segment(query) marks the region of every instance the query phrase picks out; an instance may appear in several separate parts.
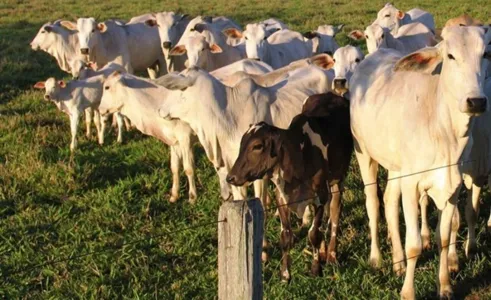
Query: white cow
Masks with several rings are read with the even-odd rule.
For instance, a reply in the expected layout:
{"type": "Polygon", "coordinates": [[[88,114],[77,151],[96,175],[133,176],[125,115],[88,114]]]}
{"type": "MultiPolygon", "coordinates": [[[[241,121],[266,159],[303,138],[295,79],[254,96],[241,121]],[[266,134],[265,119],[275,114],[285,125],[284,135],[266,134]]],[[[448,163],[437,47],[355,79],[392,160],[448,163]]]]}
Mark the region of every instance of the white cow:
{"type": "MultiPolygon", "coordinates": [[[[270,18],[253,24],[264,25],[269,35],[277,31],[285,29],[289,29],[287,25],[286,25],[281,21],[275,18],[270,18]]],[[[234,45],[245,43],[245,38],[242,31],[238,28],[232,28],[234,27],[223,30],[223,32],[230,40],[234,41],[234,45]]]]}
{"type": "Polygon", "coordinates": [[[435,24],[433,16],[429,13],[425,11],[418,8],[412,9],[405,13],[395,7],[391,3],[387,3],[377,14],[377,19],[371,24],[377,24],[384,28],[388,28],[394,36],[398,33],[399,28],[403,25],[416,22],[420,22],[430,29],[435,34],[435,24]]]}
{"type": "Polygon", "coordinates": [[[333,68],[335,76],[333,82],[332,89],[338,93],[343,94],[349,90],[349,84],[351,77],[353,73],[360,63],[365,57],[361,50],[357,47],[352,46],[348,45],[337,49],[333,56],[333,60],[334,64],[333,68]]]}
{"type": "Polygon", "coordinates": [[[210,76],[211,75],[216,78],[220,81],[225,85],[232,87],[237,83],[245,77],[237,74],[260,75],[268,73],[274,70],[268,65],[266,63],[255,60],[248,59],[244,59],[223,67],[210,72],[210,76]]]}
{"type": "Polygon", "coordinates": [[[270,35],[263,24],[248,24],[245,31],[243,33],[245,40],[245,45],[247,57],[253,59],[257,59],[265,62],[275,69],[285,66],[294,61],[312,56],[312,49],[308,46],[303,37],[300,33],[288,30],[287,29],[278,31],[270,35]]]}
{"type": "Polygon", "coordinates": [[[73,75],[73,69],[79,67],[77,64],[85,58],[79,53],[79,45],[77,31],[67,29],[61,25],[62,20],[56,20],[58,21],[45,23],[39,30],[37,34],[30,44],[31,48],[34,50],[41,50],[46,52],[55,58],[61,70],[62,70],[73,75]]]}
{"type": "Polygon", "coordinates": [[[78,30],[79,45],[81,54],[87,55],[90,61],[96,62],[100,67],[110,62],[116,61],[121,64],[129,72],[148,70],[150,77],[155,78],[157,74],[149,68],[158,65],[160,70],[166,70],[165,61],[161,50],[159,34],[157,29],[146,26],[144,23],[131,23],[126,24],[111,20],[98,24],[94,18],[78,18],[77,24],[67,21],[62,21],[61,24],[71,30],[78,30]]]}
{"type": "Polygon", "coordinates": [[[192,149],[193,138],[193,134],[189,125],[184,122],[177,120],[166,120],[159,117],[158,113],[158,109],[162,103],[163,99],[172,97],[175,92],[167,90],[151,81],[128,74],[123,74],[120,72],[113,72],[104,82],[104,87],[102,99],[99,108],[101,115],[105,115],[118,112],[129,118],[134,126],[143,133],[155,137],[170,146],[171,158],[171,168],[173,181],[172,185],[170,202],[175,202],[179,197],[179,170],[182,159],[183,169],[188,179],[189,187],[189,202],[194,205],[197,195],[194,174],[194,157],[192,149]]]}
{"type": "Polygon", "coordinates": [[[401,192],[406,226],[406,248],[407,267],[405,280],[401,293],[402,298],[415,299],[414,276],[417,259],[422,250],[421,237],[418,222],[418,200],[425,195],[431,196],[440,212],[438,243],[440,247],[439,292],[441,297],[450,297],[452,293],[449,274],[452,261],[448,256],[452,218],[462,180],[461,171],[457,162],[466,159],[469,153],[470,133],[475,116],[486,111],[488,104],[482,88],[484,79],[483,67],[486,67],[484,29],[465,27],[452,27],[442,31],[443,40],[437,47],[424,49],[403,58],[397,51],[382,49],[368,56],[355,71],[350,81],[351,105],[351,125],[355,143],[355,150],[365,188],[371,238],[370,263],[375,266],[380,266],[381,258],[378,239],[379,201],[377,194],[377,170],[379,164],[388,169],[390,178],[384,196],[388,225],[391,236],[393,251],[394,270],[402,272],[404,268],[402,247],[399,235],[398,221],[399,199],[401,192]]]}
{"type": "MultiPolygon", "coordinates": [[[[102,84],[106,76],[117,70],[123,70],[122,67],[116,64],[109,64],[104,68],[97,72],[96,76],[91,77],[83,80],[75,80],[67,82],[60,80],[58,81],[54,78],[49,78],[44,82],[37,82],[34,87],[40,89],[45,89],[44,99],[50,101],[54,102],[58,109],[68,115],[70,119],[71,137],[70,150],[74,151],[77,144],[76,135],[80,117],[83,111],[91,108],[95,114],[94,121],[97,130],[99,143],[104,144],[105,120],[101,120],[98,108],[102,97],[102,84]]],[[[121,129],[123,125],[123,121],[120,115],[118,121],[119,128],[118,137],[118,142],[122,142],[122,136],[121,129]]]]}
{"type": "Polygon", "coordinates": [[[339,47],[334,37],[341,31],[345,24],[341,24],[337,26],[329,25],[322,25],[318,26],[317,30],[304,33],[304,37],[312,41],[312,49],[314,54],[326,53],[332,56],[339,47]]]}
{"type": "Polygon", "coordinates": [[[145,22],[146,25],[152,27],[157,27],[159,33],[162,49],[166,62],[168,72],[177,71],[181,71],[185,69],[185,64],[186,57],[169,56],[169,53],[172,47],[176,46],[183,34],[189,22],[188,15],[176,14],[173,12],[161,12],[150,15],[153,17],[145,22]]]}
{"type": "Polygon", "coordinates": [[[168,55],[175,56],[180,56],[186,53],[188,58],[187,67],[199,67],[208,71],[212,71],[230,64],[245,58],[245,53],[239,49],[239,47],[230,46],[227,42],[223,34],[215,32],[213,28],[206,24],[196,24],[195,29],[199,34],[189,36],[181,40],[178,45],[173,48],[168,55]]]}
{"type": "Polygon", "coordinates": [[[372,53],[381,48],[390,48],[398,51],[405,55],[423,48],[436,45],[436,42],[434,33],[421,23],[417,22],[401,26],[398,31],[397,34],[393,35],[388,28],[384,28],[377,24],[369,25],[363,33],[359,30],[352,31],[349,35],[352,39],[357,40],[365,39],[366,41],[368,52],[372,53]]]}

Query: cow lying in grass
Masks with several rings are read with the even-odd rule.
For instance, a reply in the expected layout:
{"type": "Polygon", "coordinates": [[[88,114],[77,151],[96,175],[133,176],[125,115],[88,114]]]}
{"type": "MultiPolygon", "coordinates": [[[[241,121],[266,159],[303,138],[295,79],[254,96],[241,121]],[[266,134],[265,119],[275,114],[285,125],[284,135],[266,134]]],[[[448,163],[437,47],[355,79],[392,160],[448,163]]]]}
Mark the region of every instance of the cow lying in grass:
{"type": "Polygon", "coordinates": [[[339,223],[341,186],[349,167],[353,146],[350,128],[349,104],[346,99],[331,93],[310,96],[305,102],[301,114],[296,116],[286,130],[260,122],[250,127],[241,140],[239,156],[227,177],[229,183],[239,186],[262,178],[268,174],[279,191],[278,204],[282,227],[280,241],[282,251],[281,276],[282,281],[289,281],[291,277],[289,267],[291,261],[289,254],[293,239],[290,221],[290,209],[301,217],[307,205],[312,202],[314,206],[314,220],[309,231],[309,239],[313,247],[313,262],[311,270],[313,275],[321,275],[321,257],[320,248],[322,237],[319,228],[323,219],[324,205],[330,201],[331,234],[331,238],[327,253],[327,260],[333,263],[336,259],[336,234],[339,223]]]}

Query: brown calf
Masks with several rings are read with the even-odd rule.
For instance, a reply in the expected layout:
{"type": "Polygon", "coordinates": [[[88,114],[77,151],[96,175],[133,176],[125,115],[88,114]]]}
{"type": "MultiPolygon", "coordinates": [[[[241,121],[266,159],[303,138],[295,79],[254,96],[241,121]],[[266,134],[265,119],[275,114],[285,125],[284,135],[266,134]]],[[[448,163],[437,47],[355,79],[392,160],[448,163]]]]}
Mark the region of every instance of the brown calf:
{"type": "Polygon", "coordinates": [[[310,96],[304,104],[302,113],[294,118],[288,129],[284,130],[261,122],[252,126],[242,137],[239,156],[227,178],[228,183],[240,186],[268,175],[275,184],[279,193],[277,200],[281,223],[280,246],[282,250],[281,277],[284,282],[291,279],[289,270],[290,260],[289,253],[293,238],[290,221],[290,209],[301,217],[308,204],[314,203],[314,220],[309,232],[309,239],[313,247],[313,261],[311,271],[316,276],[321,274],[320,249],[322,238],[319,228],[323,219],[324,207],[333,197],[330,206],[331,237],[327,252],[329,261],[336,261],[336,235],[339,222],[341,190],[341,185],[347,173],[353,149],[353,143],[350,127],[349,104],[346,99],[331,93],[310,96]]]}

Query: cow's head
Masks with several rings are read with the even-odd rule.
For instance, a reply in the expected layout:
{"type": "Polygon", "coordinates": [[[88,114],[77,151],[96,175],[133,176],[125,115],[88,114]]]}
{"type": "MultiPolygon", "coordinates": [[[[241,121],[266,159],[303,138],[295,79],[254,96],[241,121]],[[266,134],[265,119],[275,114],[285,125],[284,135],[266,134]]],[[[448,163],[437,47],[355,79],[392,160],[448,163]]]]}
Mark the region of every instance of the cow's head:
{"type": "Polygon", "coordinates": [[[146,21],[145,24],[151,27],[157,27],[162,44],[161,45],[163,51],[168,51],[175,46],[178,41],[180,37],[179,28],[181,24],[186,24],[188,20],[188,15],[175,14],[174,12],[162,12],[160,13],[152,14],[153,18],[146,21]]]}
{"type": "Polygon", "coordinates": [[[34,88],[41,89],[45,89],[45,93],[44,98],[47,101],[58,101],[60,98],[60,94],[62,90],[62,89],[66,88],[66,84],[65,81],[61,80],[57,81],[55,78],[51,77],[52,78],[48,78],[45,82],[37,82],[34,86],[34,88]]]}
{"type": "Polygon", "coordinates": [[[124,105],[123,98],[125,98],[124,90],[122,92],[122,87],[126,86],[124,75],[121,71],[118,70],[109,75],[104,81],[103,86],[103,92],[100,105],[99,106],[99,111],[101,115],[105,115],[120,111],[124,105]]]}
{"type": "Polygon", "coordinates": [[[250,126],[249,130],[245,133],[241,139],[239,155],[227,177],[227,182],[233,185],[241,186],[247,183],[263,178],[267,173],[271,173],[278,164],[279,160],[279,152],[281,147],[280,134],[280,130],[261,121],[260,123],[250,126]]]}
{"type": "Polygon", "coordinates": [[[304,37],[311,39],[318,39],[315,43],[314,48],[315,53],[325,53],[331,55],[338,49],[338,45],[335,39],[336,34],[340,32],[344,26],[343,24],[337,26],[329,25],[322,25],[318,26],[317,30],[304,33],[304,37]]]}
{"type": "Polygon", "coordinates": [[[334,65],[333,70],[334,68],[335,77],[333,81],[332,89],[337,93],[341,95],[348,91],[349,87],[349,82],[354,71],[359,64],[364,58],[364,54],[362,52],[358,47],[350,46],[349,45],[340,48],[335,52],[333,57],[334,65]]]}
{"type": "Polygon", "coordinates": [[[96,23],[96,20],[93,18],[79,18],[76,24],[72,22],[66,21],[61,22],[62,25],[67,28],[73,30],[78,30],[78,35],[80,47],[80,53],[83,55],[89,55],[94,48],[99,42],[99,37],[100,33],[104,33],[107,29],[107,25],[104,23],[96,23]]]}
{"type": "Polygon", "coordinates": [[[46,51],[50,48],[56,45],[57,40],[61,38],[61,35],[68,34],[69,32],[60,26],[60,20],[53,23],[49,22],[43,25],[39,30],[37,34],[31,42],[30,45],[33,50],[41,50],[46,51]]]}
{"type": "Polygon", "coordinates": [[[374,24],[367,26],[364,32],[357,30],[352,31],[348,36],[352,39],[357,41],[364,40],[366,41],[367,49],[370,54],[374,52],[380,48],[388,48],[387,41],[387,36],[391,34],[390,30],[381,26],[377,24],[374,24]]]}
{"type": "Polygon", "coordinates": [[[267,51],[267,43],[268,43],[267,39],[270,35],[266,28],[264,24],[248,24],[243,34],[245,41],[246,53],[248,58],[263,61],[266,59],[267,51]]]}
{"type": "Polygon", "coordinates": [[[448,99],[456,99],[457,103],[450,102],[449,105],[457,106],[458,110],[471,116],[480,114],[486,111],[488,106],[488,102],[483,90],[483,86],[486,70],[488,66],[491,55],[490,48],[486,49],[486,41],[490,41],[486,38],[485,28],[471,27],[452,26],[443,29],[442,34],[443,41],[435,47],[429,47],[419,51],[412,53],[400,59],[395,66],[395,71],[406,71],[421,72],[429,74],[440,73],[440,82],[439,95],[443,100],[448,99]]]}
{"type": "Polygon", "coordinates": [[[382,27],[387,28],[393,33],[397,33],[398,28],[400,27],[401,21],[405,16],[404,12],[398,9],[388,2],[377,14],[377,19],[373,23],[381,26],[382,27]]]}
{"type": "Polygon", "coordinates": [[[172,56],[179,56],[187,53],[188,59],[188,68],[196,67],[205,68],[207,63],[206,60],[209,59],[209,54],[221,53],[222,49],[216,44],[209,44],[205,37],[201,35],[191,36],[185,39],[183,45],[178,45],[172,49],[169,53],[172,56]]]}

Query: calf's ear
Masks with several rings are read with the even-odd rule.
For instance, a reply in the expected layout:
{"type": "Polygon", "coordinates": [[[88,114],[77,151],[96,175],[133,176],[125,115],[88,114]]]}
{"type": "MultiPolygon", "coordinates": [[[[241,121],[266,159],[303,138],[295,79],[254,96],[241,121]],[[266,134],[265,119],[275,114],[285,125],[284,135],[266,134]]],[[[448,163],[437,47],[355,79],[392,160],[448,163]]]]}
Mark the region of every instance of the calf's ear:
{"type": "Polygon", "coordinates": [[[179,56],[185,54],[187,51],[184,45],[178,45],[171,49],[171,51],[169,53],[170,56],[179,56]]]}
{"type": "Polygon", "coordinates": [[[400,9],[397,13],[397,18],[399,19],[403,19],[405,15],[406,14],[402,11],[400,9]]]}
{"type": "Polygon", "coordinates": [[[157,21],[154,19],[148,19],[150,20],[146,20],[145,23],[147,26],[152,27],[157,26],[157,21]]]}
{"type": "Polygon", "coordinates": [[[98,23],[97,25],[97,29],[102,33],[104,33],[107,29],[107,25],[101,22],[102,23],[98,23]]]}
{"type": "Polygon", "coordinates": [[[33,87],[37,89],[44,89],[45,87],[45,82],[41,81],[39,82],[37,82],[33,87]]]}
{"type": "Polygon", "coordinates": [[[220,47],[216,44],[212,44],[210,47],[211,54],[212,53],[221,53],[223,52],[221,47],[220,47]]]}
{"type": "Polygon", "coordinates": [[[65,88],[66,86],[66,84],[64,80],[60,80],[59,79],[58,84],[61,88],[65,88]]]}
{"type": "Polygon", "coordinates": [[[319,54],[314,56],[310,58],[310,62],[315,65],[323,69],[327,70],[332,69],[335,63],[333,57],[326,53],[322,53],[324,54],[319,54]]]}
{"type": "Polygon", "coordinates": [[[443,60],[440,50],[436,47],[428,47],[416,52],[410,54],[402,58],[395,64],[394,69],[395,72],[404,71],[410,71],[423,73],[428,74],[432,74],[438,66],[443,60]]]}
{"type": "Polygon", "coordinates": [[[242,38],[243,36],[242,32],[235,28],[228,28],[222,31],[222,33],[226,36],[232,38],[242,38]]]}
{"type": "Polygon", "coordinates": [[[348,35],[348,37],[352,39],[357,41],[366,39],[365,38],[364,33],[360,30],[352,30],[348,35]]]}

